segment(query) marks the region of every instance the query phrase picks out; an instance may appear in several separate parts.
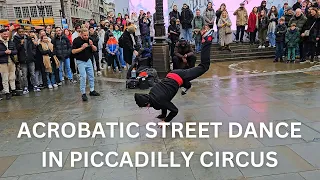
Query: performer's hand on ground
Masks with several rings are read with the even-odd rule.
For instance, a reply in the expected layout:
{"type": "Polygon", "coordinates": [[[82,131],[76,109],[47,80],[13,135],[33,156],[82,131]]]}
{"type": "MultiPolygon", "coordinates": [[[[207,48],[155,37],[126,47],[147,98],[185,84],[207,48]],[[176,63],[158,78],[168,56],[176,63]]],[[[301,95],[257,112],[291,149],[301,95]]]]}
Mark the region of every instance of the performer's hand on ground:
{"type": "Polygon", "coordinates": [[[167,117],[166,116],[166,115],[161,114],[156,117],[157,118],[162,120],[167,117]]]}
{"type": "MultiPolygon", "coordinates": [[[[162,123],[166,123],[165,118],[163,118],[162,121],[162,123]]],[[[164,126],[162,125],[158,125],[158,128],[162,128],[164,126]]],[[[169,127],[169,125],[166,126],[169,127]]]]}

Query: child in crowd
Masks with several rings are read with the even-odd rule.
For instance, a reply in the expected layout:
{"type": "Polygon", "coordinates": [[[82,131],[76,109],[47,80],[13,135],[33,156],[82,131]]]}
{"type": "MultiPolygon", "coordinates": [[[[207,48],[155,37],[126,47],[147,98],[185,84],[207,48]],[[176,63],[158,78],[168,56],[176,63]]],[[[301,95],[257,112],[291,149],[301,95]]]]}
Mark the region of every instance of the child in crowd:
{"type": "Polygon", "coordinates": [[[114,36],[113,33],[110,32],[109,34],[109,38],[106,45],[106,49],[108,56],[108,64],[112,66],[113,71],[116,72],[116,68],[114,64],[115,61],[117,66],[118,66],[119,72],[121,72],[121,68],[117,55],[119,52],[119,47],[118,42],[114,36]]]}
{"type": "Polygon", "coordinates": [[[258,24],[258,28],[259,34],[258,32],[260,42],[260,46],[257,48],[265,48],[265,46],[267,34],[269,22],[268,18],[265,11],[263,9],[260,13],[260,15],[258,24]]]}
{"type": "Polygon", "coordinates": [[[285,24],[285,18],[283,17],[281,17],[275,31],[276,39],[276,53],[274,62],[278,62],[278,61],[280,57],[280,62],[283,62],[283,52],[285,39],[285,35],[287,31],[287,28],[285,24]]]}
{"type": "Polygon", "coordinates": [[[287,45],[288,55],[287,63],[294,62],[296,57],[295,58],[296,54],[295,52],[296,50],[296,46],[297,48],[300,38],[300,34],[298,28],[296,28],[296,24],[294,23],[292,23],[290,29],[287,30],[286,34],[285,41],[287,45]]]}

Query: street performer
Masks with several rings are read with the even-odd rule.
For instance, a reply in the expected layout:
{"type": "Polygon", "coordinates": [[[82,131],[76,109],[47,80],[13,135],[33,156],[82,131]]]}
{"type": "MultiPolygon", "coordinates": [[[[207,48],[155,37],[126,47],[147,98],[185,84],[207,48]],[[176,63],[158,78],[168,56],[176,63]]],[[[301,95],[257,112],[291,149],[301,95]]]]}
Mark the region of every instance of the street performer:
{"type": "Polygon", "coordinates": [[[167,74],[166,78],[157,84],[150,90],[149,94],[140,94],[136,93],[134,97],[135,97],[136,104],[140,107],[152,107],[157,110],[161,110],[163,112],[157,118],[161,119],[166,122],[170,122],[178,113],[178,109],[171,101],[177,93],[180,87],[183,87],[187,89],[191,89],[191,85],[190,81],[197,78],[202,75],[209,70],[210,62],[210,49],[212,42],[212,30],[210,30],[205,32],[203,36],[203,41],[201,53],[201,63],[196,67],[188,69],[180,69],[174,70],[167,74]],[[167,117],[167,113],[168,109],[170,112],[167,117]]]}

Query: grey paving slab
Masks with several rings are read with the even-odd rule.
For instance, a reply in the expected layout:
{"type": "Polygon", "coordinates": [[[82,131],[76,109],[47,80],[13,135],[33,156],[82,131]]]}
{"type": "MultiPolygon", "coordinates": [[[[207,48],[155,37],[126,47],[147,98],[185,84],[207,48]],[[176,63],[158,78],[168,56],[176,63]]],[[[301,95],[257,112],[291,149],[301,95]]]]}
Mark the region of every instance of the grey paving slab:
{"type": "MultiPolygon", "coordinates": [[[[53,171],[57,171],[62,169],[62,167],[58,167],[58,165],[54,163],[52,168],[48,167],[43,167],[42,164],[42,153],[37,153],[35,154],[28,154],[19,156],[14,162],[3,175],[3,177],[17,176],[38,173],[48,172],[53,171]]],[[[69,151],[61,151],[62,153],[62,159],[63,165],[66,160],[69,153],[69,151]]],[[[58,155],[57,153],[54,154],[58,155]]],[[[48,158],[47,161],[48,163],[48,158]]]]}
{"type": "Polygon", "coordinates": [[[320,170],[315,170],[317,171],[312,171],[302,172],[298,173],[306,180],[318,180],[320,177],[320,170]]]}
{"type": "MultiPolygon", "coordinates": [[[[307,142],[311,142],[315,140],[320,138],[320,133],[316,131],[310,127],[306,125],[303,122],[300,127],[300,131],[299,134],[301,135],[302,139],[306,141],[307,142]]],[[[297,122],[300,122],[296,120],[284,120],[286,121],[282,121],[285,122],[289,124],[297,122]]]]}
{"type": "MultiPolygon", "coordinates": [[[[180,179],[187,180],[195,180],[195,178],[190,168],[191,167],[187,167],[182,159],[179,159],[175,162],[181,164],[181,167],[177,168],[168,168],[150,167],[150,166],[142,168],[137,168],[137,179],[140,180],[151,180],[149,179],[158,180],[164,180],[162,179],[171,180],[176,180],[180,179]]],[[[165,162],[166,163],[168,163],[169,160],[165,162]]]]}
{"type": "Polygon", "coordinates": [[[258,113],[254,111],[254,110],[250,108],[246,105],[233,105],[231,106],[221,106],[220,108],[230,116],[241,117],[249,117],[258,113]]]}
{"type": "Polygon", "coordinates": [[[74,169],[76,170],[58,171],[54,172],[44,173],[29,175],[25,175],[20,177],[19,180],[60,180],[64,179],[73,180],[82,180],[85,169],[74,169]]]}
{"type": "Polygon", "coordinates": [[[256,139],[250,136],[247,138],[242,138],[230,139],[228,133],[221,133],[218,138],[214,138],[208,139],[208,140],[210,144],[214,150],[218,150],[223,151],[221,150],[228,151],[233,151],[247,149],[252,149],[257,148],[264,147],[264,145],[256,139]]]}
{"type": "MultiPolygon", "coordinates": [[[[228,167],[214,167],[216,166],[205,168],[207,167],[203,167],[200,162],[200,156],[194,155],[191,162],[191,167],[190,165],[193,174],[196,180],[217,180],[236,179],[242,179],[244,178],[242,174],[237,167],[232,167],[234,168],[228,167]]],[[[214,157],[206,156],[205,158],[205,162],[215,162],[215,158],[214,157]]]]}
{"type": "MultiPolygon", "coordinates": [[[[77,168],[81,168],[85,167],[84,161],[84,157],[86,152],[88,153],[88,157],[92,157],[90,156],[95,152],[103,152],[101,153],[106,154],[109,152],[116,152],[117,148],[117,145],[106,145],[104,146],[97,146],[89,147],[85,148],[71,149],[65,164],[64,165],[63,170],[67,170],[77,168]],[[78,162],[75,162],[74,167],[71,167],[71,152],[78,152],[82,154],[82,160],[78,162]]],[[[97,156],[96,155],[95,161],[96,163],[105,162],[105,157],[97,156]]],[[[91,163],[88,163],[88,167],[93,167],[91,163]]],[[[112,159],[113,161],[114,163],[115,159],[112,159]]],[[[114,157],[113,155],[112,157],[114,157]]]]}
{"type": "MultiPolygon", "coordinates": [[[[106,132],[105,130],[106,138],[102,138],[101,136],[96,138],[94,144],[95,146],[104,145],[110,145],[114,144],[123,143],[135,142],[140,141],[140,136],[136,138],[130,138],[125,132],[122,138],[120,135],[120,131],[119,129],[115,129],[114,132],[114,137],[111,137],[111,131],[107,130],[106,132]]],[[[138,133],[139,131],[139,127],[132,127],[131,129],[131,133],[134,134],[138,133]]]]}
{"type": "Polygon", "coordinates": [[[319,132],[320,132],[320,122],[316,122],[312,123],[306,123],[307,126],[319,132]]]}
{"type": "Polygon", "coordinates": [[[8,140],[0,142],[0,157],[16,155],[24,154],[41,152],[44,151],[50,142],[52,140],[48,139],[39,139],[31,138],[33,139],[24,138],[20,139],[14,138],[10,138],[10,140],[8,140]]]}
{"type": "Polygon", "coordinates": [[[10,177],[6,178],[0,178],[0,180],[18,180],[20,178],[18,177],[10,177]]]}
{"type": "Polygon", "coordinates": [[[61,138],[56,138],[52,139],[52,140],[47,147],[46,150],[49,151],[57,150],[70,149],[76,148],[85,147],[93,146],[95,139],[89,138],[85,139],[81,139],[77,137],[75,137],[68,139],[63,137],[61,138]]]}
{"type": "Polygon", "coordinates": [[[279,99],[277,99],[268,95],[264,94],[257,95],[255,94],[247,94],[246,97],[247,97],[251,100],[255,102],[270,102],[279,101],[279,99]]]}
{"type": "MultiPolygon", "coordinates": [[[[255,159],[260,159],[261,157],[261,152],[267,153],[273,151],[277,153],[276,157],[278,161],[278,165],[274,168],[270,168],[265,165],[265,164],[261,167],[260,168],[256,168],[251,165],[247,167],[243,168],[239,168],[242,173],[245,177],[251,177],[264,176],[282,174],[289,173],[293,173],[303,171],[313,170],[316,169],[305,160],[289,148],[285,146],[276,146],[274,147],[266,147],[254,149],[252,149],[248,152],[255,152],[255,159]]],[[[249,157],[241,157],[239,162],[245,162],[249,161],[249,157]]],[[[260,161],[255,161],[258,162],[260,161]]]]}
{"type": "Polygon", "coordinates": [[[115,168],[103,167],[101,168],[90,168],[86,169],[85,173],[82,180],[137,180],[136,175],[136,168],[125,167],[119,168],[115,168]]]}
{"type": "Polygon", "coordinates": [[[9,157],[0,157],[0,177],[4,174],[6,170],[10,167],[15,160],[16,160],[17,156],[11,156],[9,157]]]}
{"type": "Polygon", "coordinates": [[[313,166],[316,168],[320,168],[320,155],[319,153],[315,153],[315,149],[316,150],[320,148],[320,142],[312,142],[308,143],[305,143],[289,145],[287,146],[300,156],[308,162],[313,166]]]}
{"type": "Polygon", "coordinates": [[[306,180],[297,173],[292,173],[290,174],[286,174],[274,175],[268,176],[258,177],[252,178],[248,178],[248,180],[306,180]]]}
{"type": "Polygon", "coordinates": [[[174,152],[178,154],[180,154],[180,152],[184,152],[188,153],[193,152],[196,154],[201,154],[204,152],[209,151],[213,151],[213,150],[206,139],[199,139],[173,138],[170,137],[165,139],[164,138],[165,146],[168,152],[174,152]]]}

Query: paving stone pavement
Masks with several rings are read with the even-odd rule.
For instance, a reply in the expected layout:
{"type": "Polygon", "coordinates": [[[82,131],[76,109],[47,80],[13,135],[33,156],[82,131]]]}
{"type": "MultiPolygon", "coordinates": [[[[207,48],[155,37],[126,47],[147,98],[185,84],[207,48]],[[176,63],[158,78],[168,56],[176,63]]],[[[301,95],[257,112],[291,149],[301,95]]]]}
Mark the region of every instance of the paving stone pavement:
{"type": "MultiPolygon", "coordinates": [[[[320,180],[320,158],[319,154],[320,144],[320,77],[311,73],[293,73],[263,76],[236,77],[228,79],[214,79],[194,82],[191,90],[183,98],[179,93],[173,100],[180,111],[174,122],[224,122],[217,139],[197,139],[167,138],[157,137],[149,140],[145,135],[147,122],[157,122],[156,116],[158,112],[152,109],[141,109],[136,106],[132,96],[136,92],[149,92],[137,90],[126,90],[124,82],[109,82],[104,76],[96,79],[96,89],[101,93],[101,97],[89,98],[88,102],[82,102],[79,94],[78,85],[68,85],[53,91],[45,90],[39,93],[32,93],[23,97],[16,97],[9,101],[0,101],[0,180],[58,180],[62,179],[77,180],[220,180],[320,180]],[[122,139],[119,135],[120,130],[116,127],[114,139],[109,136],[105,138],[97,137],[92,139],[66,138],[48,138],[40,139],[23,137],[17,140],[17,135],[22,122],[27,122],[30,126],[37,122],[55,122],[61,125],[66,122],[86,122],[93,125],[99,122],[121,122],[125,124],[132,122],[138,122],[141,127],[134,128],[131,133],[140,132],[140,136],[134,139],[124,136],[122,139]],[[183,163],[180,151],[195,152],[190,167],[172,168],[139,168],[122,167],[112,168],[105,165],[100,168],[85,167],[83,161],[76,163],[75,167],[71,167],[69,153],[73,151],[92,153],[98,151],[105,153],[112,151],[119,153],[129,152],[131,157],[136,151],[143,151],[149,154],[153,151],[162,152],[164,161],[169,161],[170,152],[176,152],[175,161],[183,163]],[[256,152],[276,151],[279,163],[276,168],[233,167],[219,168],[214,167],[208,168],[202,167],[199,161],[200,154],[205,151],[256,152]],[[284,138],[266,138],[256,139],[252,137],[246,138],[228,139],[228,122],[237,122],[244,126],[251,122],[256,126],[261,122],[287,123],[302,122],[301,134],[302,138],[298,139],[284,138]],[[41,160],[43,151],[63,152],[63,167],[42,168],[41,160]]],[[[289,128],[281,128],[280,133],[290,132],[289,128]]],[[[114,158],[110,161],[116,161],[120,158],[114,158]]],[[[41,127],[38,132],[45,131],[41,127]]],[[[106,130],[106,134],[110,134],[110,130],[106,130]]]]}

